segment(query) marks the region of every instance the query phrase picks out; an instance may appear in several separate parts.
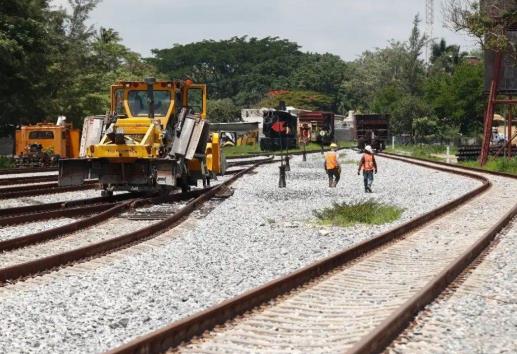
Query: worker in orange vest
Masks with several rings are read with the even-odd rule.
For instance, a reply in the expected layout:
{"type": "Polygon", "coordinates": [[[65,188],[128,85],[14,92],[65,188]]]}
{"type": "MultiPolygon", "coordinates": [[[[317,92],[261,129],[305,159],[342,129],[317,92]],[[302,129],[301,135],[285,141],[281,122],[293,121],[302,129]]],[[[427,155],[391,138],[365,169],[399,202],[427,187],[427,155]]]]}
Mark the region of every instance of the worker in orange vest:
{"type": "Polygon", "coordinates": [[[329,187],[336,187],[337,184],[340,178],[341,168],[337,151],[337,144],[333,143],[330,145],[331,151],[325,152],[325,160],[324,167],[328,175],[329,179],[329,187]]]}
{"type": "Polygon", "coordinates": [[[377,165],[373,153],[373,151],[370,145],[367,145],[364,150],[365,151],[360,161],[357,174],[360,175],[361,168],[363,170],[364,184],[365,192],[372,193],[371,186],[373,182],[373,174],[377,172],[377,165]]]}

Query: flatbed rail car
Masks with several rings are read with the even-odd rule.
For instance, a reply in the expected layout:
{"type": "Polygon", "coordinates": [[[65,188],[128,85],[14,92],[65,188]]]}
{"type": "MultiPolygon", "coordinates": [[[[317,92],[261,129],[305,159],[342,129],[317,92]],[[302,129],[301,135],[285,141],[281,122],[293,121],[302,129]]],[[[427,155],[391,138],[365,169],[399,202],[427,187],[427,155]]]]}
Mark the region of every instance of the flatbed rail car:
{"type": "Polygon", "coordinates": [[[355,139],[357,142],[357,148],[362,151],[366,145],[370,145],[374,150],[381,151],[385,149],[387,138],[388,140],[389,128],[389,115],[385,114],[356,114],[354,117],[355,122],[354,126],[355,132],[354,130],[355,139]]]}
{"type": "Polygon", "coordinates": [[[260,150],[267,151],[297,148],[297,118],[289,113],[289,112],[277,110],[269,110],[263,112],[263,135],[265,136],[260,139],[260,150]]]}
{"type": "MultiPolygon", "coordinates": [[[[87,178],[98,178],[104,195],[109,195],[118,190],[141,192],[166,192],[176,188],[186,191],[200,179],[206,184],[211,175],[222,172],[219,138],[217,134],[209,135],[209,128],[206,119],[206,85],[193,83],[189,80],[183,81],[156,81],[153,77],[141,82],[118,82],[111,86],[111,109],[103,124],[101,140],[97,143],[85,142],[85,158],[59,161],[59,184],[62,186],[82,184],[87,178]]],[[[91,131],[98,132],[98,128],[91,131]]]]}
{"type": "Polygon", "coordinates": [[[329,145],[334,139],[335,130],[334,125],[335,116],[333,112],[313,111],[300,111],[298,114],[298,139],[300,143],[305,142],[311,142],[325,145],[329,145]]]}

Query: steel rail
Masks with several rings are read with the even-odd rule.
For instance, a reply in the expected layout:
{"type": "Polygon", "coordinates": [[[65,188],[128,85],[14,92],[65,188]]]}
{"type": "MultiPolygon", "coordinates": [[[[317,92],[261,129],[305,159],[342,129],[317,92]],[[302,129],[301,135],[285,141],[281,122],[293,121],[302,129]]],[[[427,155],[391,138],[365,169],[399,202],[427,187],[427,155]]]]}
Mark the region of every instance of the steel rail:
{"type": "Polygon", "coordinates": [[[44,242],[79,230],[102,222],[128,209],[134,201],[130,200],[125,202],[121,202],[117,204],[106,204],[82,207],[86,208],[92,212],[97,211],[102,211],[101,212],[86,218],[58,227],[15,238],[0,241],[0,252],[11,251],[20,248],[44,242]]]}
{"type": "MultiPolygon", "coordinates": [[[[263,163],[269,162],[265,161],[253,165],[236,174],[224,182],[214,187],[203,190],[202,194],[196,197],[174,214],[167,218],[142,229],[103,241],[54,255],[0,269],[0,283],[10,282],[20,278],[30,276],[72,263],[103,255],[156,236],[176,225],[187,216],[213,197],[220,191],[231,184],[243,175],[263,163]]],[[[140,199],[131,202],[135,206],[150,202],[148,200],[140,199]]],[[[173,195],[169,198],[180,198],[181,194],[173,195]]],[[[159,197],[155,200],[164,200],[159,197]]],[[[197,192],[189,192],[193,195],[197,192]]]]}
{"type": "Polygon", "coordinates": [[[12,226],[26,223],[65,217],[70,217],[90,214],[104,211],[112,207],[115,203],[111,202],[107,202],[105,203],[99,203],[69,208],[65,208],[37,213],[11,216],[0,218],[0,226],[12,226]]]}
{"type": "MultiPolygon", "coordinates": [[[[472,245],[447,266],[444,270],[437,275],[418,292],[407,301],[369,333],[353,346],[347,353],[350,354],[361,354],[381,352],[407,328],[416,315],[439,296],[459,275],[473,264],[474,260],[481,255],[483,251],[487,248],[499,232],[510,223],[513,218],[517,215],[517,203],[501,218],[472,245]]],[[[504,173],[489,171],[489,174],[517,179],[517,176],[504,173]]],[[[474,168],[476,172],[488,173],[486,170],[474,168]]],[[[399,160],[404,160],[397,156],[395,157],[387,155],[388,158],[399,160]]],[[[422,161],[423,159],[403,157],[405,159],[422,161]]],[[[451,167],[458,167],[448,164],[439,162],[440,165],[446,164],[451,167]]],[[[461,165],[460,169],[471,169],[461,165]]],[[[434,161],[425,160],[426,162],[435,163],[434,161]]]]}
{"type": "Polygon", "coordinates": [[[135,198],[134,194],[128,193],[121,194],[117,194],[109,197],[98,197],[59,202],[47,203],[35,205],[24,206],[0,209],[0,218],[24,215],[27,215],[27,221],[31,221],[29,214],[33,215],[37,213],[43,213],[58,210],[65,210],[69,208],[85,205],[90,205],[94,204],[125,200],[135,198]]]}
{"type": "Polygon", "coordinates": [[[58,171],[58,167],[40,167],[38,168],[20,168],[4,169],[0,169],[0,175],[17,174],[32,173],[47,172],[51,172],[58,171]]]}
{"type": "Polygon", "coordinates": [[[517,175],[512,174],[503,172],[493,171],[475,167],[469,167],[457,164],[453,164],[440,161],[436,161],[428,159],[392,153],[383,152],[377,154],[378,156],[391,158],[392,159],[402,161],[401,159],[408,159],[416,161],[426,162],[448,167],[460,169],[467,171],[483,173],[493,175],[510,178],[517,179],[517,175]]]}
{"type": "Polygon", "coordinates": [[[207,190],[205,189],[185,193],[145,198],[139,198],[131,199],[127,202],[120,202],[116,203],[112,201],[102,204],[87,205],[85,206],[41,213],[8,218],[0,219],[0,223],[21,219],[27,223],[27,219],[34,221],[37,219],[45,219],[57,217],[82,215],[100,212],[99,213],[83,219],[58,227],[15,238],[0,241],[0,252],[9,251],[23,247],[40,243],[95,225],[108,219],[128,209],[149,204],[156,204],[190,199],[199,196],[207,190]]]}
{"type": "Polygon", "coordinates": [[[0,181],[0,186],[8,185],[23,184],[37,183],[46,182],[50,182],[52,181],[57,182],[57,175],[48,175],[46,176],[33,176],[27,177],[5,178],[1,178],[0,181]]]}
{"type": "Polygon", "coordinates": [[[0,188],[0,195],[4,194],[8,194],[13,192],[17,192],[30,191],[39,189],[43,188],[46,189],[58,187],[58,185],[57,180],[53,182],[43,183],[36,185],[31,184],[27,185],[8,187],[4,187],[0,188]]]}
{"type": "Polygon", "coordinates": [[[107,354],[162,353],[200,335],[204,332],[228,321],[272,299],[327,273],[332,270],[350,262],[390,242],[401,238],[408,233],[440,217],[486,191],[491,187],[490,181],[485,177],[463,171],[452,170],[444,167],[424,165],[425,167],[471,178],[481,181],[482,185],[458,198],[377,236],[371,239],[363,241],[353,246],[263,285],[181,320],[174,322],[151,333],[140,337],[107,352],[107,354]]]}
{"type": "Polygon", "coordinates": [[[9,188],[9,191],[4,191],[0,189],[0,199],[9,199],[30,196],[53,194],[61,193],[65,192],[78,191],[92,189],[96,188],[96,182],[94,183],[88,183],[83,185],[77,186],[73,186],[59,187],[55,183],[56,187],[42,186],[31,186],[28,189],[27,186],[9,188]]]}

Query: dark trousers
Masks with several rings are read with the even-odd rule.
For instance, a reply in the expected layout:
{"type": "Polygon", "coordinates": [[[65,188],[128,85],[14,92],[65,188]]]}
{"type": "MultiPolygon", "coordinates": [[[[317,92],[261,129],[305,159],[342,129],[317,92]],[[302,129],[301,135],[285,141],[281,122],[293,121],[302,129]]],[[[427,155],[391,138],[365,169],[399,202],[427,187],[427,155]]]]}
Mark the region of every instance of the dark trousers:
{"type": "Polygon", "coordinates": [[[374,172],[372,171],[363,171],[364,184],[365,190],[370,189],[373,182],[374,176],[374,172]]]}
{"type": "Polygon", "coordinates": [[[338,168],[334,168],[336,169],[328,169],[327,172],[329,179],[329,184],[330,186],[333,182],[336,186],[339,181],[340,177],[340,172],[338,168]]]}

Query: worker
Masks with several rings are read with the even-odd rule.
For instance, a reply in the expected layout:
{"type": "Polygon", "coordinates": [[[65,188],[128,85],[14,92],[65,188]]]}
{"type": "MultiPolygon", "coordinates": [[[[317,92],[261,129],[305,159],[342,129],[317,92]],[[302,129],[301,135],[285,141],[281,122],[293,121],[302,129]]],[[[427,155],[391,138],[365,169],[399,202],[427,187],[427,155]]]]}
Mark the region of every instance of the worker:
{"type": "Polygon", "coordinates": [[[373,182],[373,174],[377,172],[377,165],[374,156],[372,148],[370,145],[367,145],[364,150],[364,153],[359,164],[358,170],[357,174],[360,175],[361,168],[363,170],[364,186],[366,193],[372,193],[371,186],[373,182]]]}
{"type": "Polygon", "coordinates": [[[324,156],[325,160],[324,167],[328,175],[329,181],[329,187],[336,187],[337,184],[340,178],[341,168],[337,151],[337,144],[333,143],[330,145],[331,151],[326,152],[324,156]]]}

